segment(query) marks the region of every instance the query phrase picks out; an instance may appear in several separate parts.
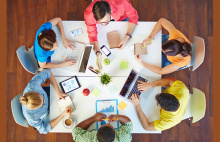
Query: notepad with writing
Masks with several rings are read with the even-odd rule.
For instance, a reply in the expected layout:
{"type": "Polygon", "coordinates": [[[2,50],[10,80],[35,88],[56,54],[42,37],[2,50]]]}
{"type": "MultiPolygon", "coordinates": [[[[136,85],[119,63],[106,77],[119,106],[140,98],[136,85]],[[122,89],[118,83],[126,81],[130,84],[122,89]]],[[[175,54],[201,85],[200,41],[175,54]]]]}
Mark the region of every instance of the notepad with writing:
{"type": "Polygon", "coordinates": [[[76,110],[75,109],[75,108],[71,99],[68,95],[66,98],[65,96],[65,100],[63,99],[58,100],[57,102],[59,106],[60,111],[62,112],[67,108],[65,107],[70,107],[68,106],[72,107],[72,111],[76,110]]]}
{"type": "Polygon", "coordinates": [[[134,45],[134,55],[142,55],[147,54],[147,48],[145,47],[144,49],[143,46],[141,43],[137,43],[135,44],[134,45]]]}
{"type": "Polygon", "coordinates": [[[120,37],[118,31],[115,31],[107,33],[107,37],[110,49],[117,48],[118,48],[118,46],[120,42],[120,37]]]}

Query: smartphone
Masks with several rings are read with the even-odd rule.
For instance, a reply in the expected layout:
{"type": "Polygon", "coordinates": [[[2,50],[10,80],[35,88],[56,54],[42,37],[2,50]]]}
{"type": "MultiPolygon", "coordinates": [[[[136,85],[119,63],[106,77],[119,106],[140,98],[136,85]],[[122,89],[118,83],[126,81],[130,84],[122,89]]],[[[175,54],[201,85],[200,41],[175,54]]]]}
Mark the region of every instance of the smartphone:
{"type": "Polygon", "coordinates": [[[111,53],[109,49],[104,45],[100,48],[104,54],[108,57],[111,53]]]}
{"type": "Polygon", "coordinates": [[[70,35],[72,38],[77,36],[81,36],[79,35],[83,34],[82,28],[76,30],[70,31],[70,35]]]}

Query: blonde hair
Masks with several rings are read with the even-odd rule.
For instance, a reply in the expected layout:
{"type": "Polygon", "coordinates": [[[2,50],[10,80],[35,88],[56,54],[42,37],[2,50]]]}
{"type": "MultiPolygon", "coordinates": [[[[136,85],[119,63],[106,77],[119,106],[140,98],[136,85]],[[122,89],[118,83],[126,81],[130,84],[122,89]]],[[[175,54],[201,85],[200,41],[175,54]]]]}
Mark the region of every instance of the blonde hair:
{"type": "Polygon", "coordinates": [[[26,95],[20,97],[19,99],[21,104],[25,104],[24,105],[29,107],[31,109],[35,109],[41,106],[42,102],[42,100],[40,96],[41,96],[40,94],[32,91],[33,92],[29,92],[25,94],[26,95]]]}

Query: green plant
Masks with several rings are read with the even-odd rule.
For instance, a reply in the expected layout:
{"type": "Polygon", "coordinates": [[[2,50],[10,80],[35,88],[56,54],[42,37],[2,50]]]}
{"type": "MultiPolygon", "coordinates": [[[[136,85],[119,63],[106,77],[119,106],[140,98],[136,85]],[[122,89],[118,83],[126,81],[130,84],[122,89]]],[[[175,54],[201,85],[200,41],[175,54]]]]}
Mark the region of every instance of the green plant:
{"type": "Polygon", "coordinates": [[[108,76],[110,75],[105,73],[101,75],[101,83],[105,85],[109,84],[111,81],[111,76],[108,76]]]}

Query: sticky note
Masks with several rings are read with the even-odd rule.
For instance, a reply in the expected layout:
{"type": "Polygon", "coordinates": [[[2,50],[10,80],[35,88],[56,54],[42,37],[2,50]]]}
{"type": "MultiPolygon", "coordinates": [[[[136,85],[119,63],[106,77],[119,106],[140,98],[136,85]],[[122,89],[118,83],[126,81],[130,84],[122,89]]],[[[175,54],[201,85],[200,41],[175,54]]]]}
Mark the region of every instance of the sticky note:
{"type": "Polygon", "coordinates": [[[96,97],[98,97],[101,92],[96,88],[95,87],[91,93],[92,94],[96,97]]]}
{"type": "Polygon", "coordinates": [[[127,104],[123,101],[121,101],[118,105],[118,107],[122,110],[124,110],[127,106],[127,104]]]}
{"type": "Polygon", "coordinates": [[[116,89],[115,85],[111,85],[113,86],[108,87],[109,92],[112,94],[117,91],[117,87],[116,89]]]}
{"type": "Polygon", "coordinates": [[[127,69],[128,68],[128,64],[127,60],[121,60],[120,68],[123,69],[127,69]]]}

